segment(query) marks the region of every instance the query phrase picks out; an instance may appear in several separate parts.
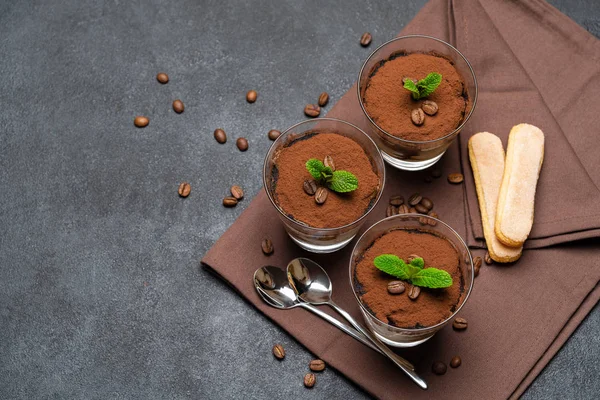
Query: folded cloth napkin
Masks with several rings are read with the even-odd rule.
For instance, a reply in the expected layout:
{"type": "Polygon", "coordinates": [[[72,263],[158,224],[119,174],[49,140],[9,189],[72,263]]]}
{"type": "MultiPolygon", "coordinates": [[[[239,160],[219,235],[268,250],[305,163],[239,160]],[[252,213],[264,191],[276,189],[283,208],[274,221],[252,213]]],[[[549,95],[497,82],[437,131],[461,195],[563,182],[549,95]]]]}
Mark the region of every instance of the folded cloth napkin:
{"type": "MultiPolygon", "coordinates": [[[[383,200],[368,217],[363,230],[385,216],[386,199],[395,194],[409,195],[417,191],[432,199],[437,213],[473,245],[481,245],[481,226],[466,148],[467,137],[481,130],[491,131],[505,139],[511,126],[523,121],[538,125],[546,133],[546,157],[538,190],[535,222],[531,240],[532,248],[578,239],[586,239],[551,247],[526,250],[519,262],[509,266],[484,266],[475,282],[473,293],[460,314],[469,320],[469,329],[460,333],[447,326],[424,345],[398,352],[411,361],[429,385],[429,391],[422,391],[389,361],[315,316],[301,309],[283,311],[267,306],[254,291],[252,276],[257,267],[268,264],[285,267],[289,260],[302,256],[309,257],[326,268],[333,282],[335,301],[360,320],[360,313],[349,284],[348,260],[353,243],[335,254],[316,255],[303,252],[287,236],[276,212],[263,191],[203,258],[203,264],[217,273],[255,306],[318,356],[373,395],[382,398],[402,398],[459,397],[496,399],[519,396],[558,350],[600,298],[600,274],[598,228],[598,159],[593,157],[595,125],[600,122],[592,109],[579,103],[597,104],[597,84],[591,81],[598,66],[589,64],[598,57],[598,41],[556,10],[539,0],[523,0],[519,2],[498,2],[494,0],[431,0],[401,34],[426,34],[444,39],[458,46],[472,63],[479,81],[480,95],[473,118],[437,165],[445,172],[464,171],[466,185],[451,185],[442,178],[429,183],[423,181],[428,172],[414,173],[398,171],[389,167],[383,200]],[[448,361],[458,353],[464,364],[440,377],[431,373],[431,364],[437,360],[448,361]],[[265,257],[259,245],[266,236],[274,242],[275,254],[265,257]],[[574,89],[568,91],[561,82],[568,82],[574,89]],[[543,51],[551,45],[557,52],[543,51]]],[[[341,98],[328,115],[365,127],[367,122],[359,108],[355,85],[341,98]]],[[[484,251],[476,248],[474,255],[482,256],[484,251]]]]}

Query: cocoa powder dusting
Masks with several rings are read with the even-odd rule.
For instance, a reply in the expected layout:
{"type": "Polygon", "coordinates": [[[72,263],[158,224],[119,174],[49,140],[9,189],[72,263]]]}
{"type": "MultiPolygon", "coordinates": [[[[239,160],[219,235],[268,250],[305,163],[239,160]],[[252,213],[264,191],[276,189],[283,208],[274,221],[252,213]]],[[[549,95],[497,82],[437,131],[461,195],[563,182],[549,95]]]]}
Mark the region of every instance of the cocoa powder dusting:
{"type": "Polygon", "coordinates": [[[353,222],[364,215],[377,195],[380,185],[380,179],[374,171],[368,157],[361,146],[353,140],[341,135],[333,133],[319,133],[309,137],[297,140],[281,150],[275,157],[275,164],[278,170],[278,174],[275,190],[275,199],[279,206],[291,217],[312,227],[323,228],[339,227],[353,222]],[[306,162],[313,157],[322,160],[328,155],[333,158],[337,170],[345,170],[354,174],[358,179],[358,187],[355,191],[347,193],[337,193],[330,190],[325,204],[317,205],[313,197],[306,194],[303,188],[304,181],[312,178],[305,166],[306,162]]]}
{"type": "Polygon", "coordinates": [[[356,266],[354,282],[362,301],[372,312],[376,317],[382,321],[398,327],[409,328],[433,326],[449,317],[461,303],[464,296],[464,289],[462,285],[462,276],[459,266],[459,253],[448,240],[434,234],[416,230],[395,230],[385,234],[376,240],[368,250],[364,253],[363,257],[356,266]],[[388,292],[387,287],[388,283],[398,279],[381,271],[374,266],[374,258],[382,254],[394,254],[405,260],[412,254],[418,255],[424,259],[425,268],[432,267],[445,270],[452,276],[453,284],[450,288],[436,289],[421,288],[420,296],[414,301],[405,295],[393,295],[388,292]]]}
{"type": "Polygon", "coordinates": [[[463,119],[469,102],[467,95],[463,96],[464,80],[449,60],[441,56],[418,53],[413,53],[406,55],[402,55],[388,61],[378,68],[374,74],[369,80],[367,88],[362,95],[364,104],[368,114],[376,123],[380,127],[390,134],[409,140],[425,141],[440,138],[450,133],[459,126],[463,119]],[[425,78],[430,72],[439,72],[442,76],[442,81],[434,93],[426,98],[418,100],[413,100],[411,92],[403,87],[402,78],[407,77],[419,80],[425,78]],[[418,127],[411,122],[411,110],[421,107],[424,100],[435,101],[440,108],[435,116],[426,116],[424,123],[418,127]]]}

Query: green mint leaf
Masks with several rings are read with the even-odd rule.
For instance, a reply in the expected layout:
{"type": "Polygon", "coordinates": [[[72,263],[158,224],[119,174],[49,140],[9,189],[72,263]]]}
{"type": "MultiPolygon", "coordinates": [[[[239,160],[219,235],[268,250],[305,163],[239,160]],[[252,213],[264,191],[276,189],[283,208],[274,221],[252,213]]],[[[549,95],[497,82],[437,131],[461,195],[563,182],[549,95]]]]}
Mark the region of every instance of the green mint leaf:
{"type": "Polygon", "coordinates": [[[358,180],[355,175],[349,172],[339,170],[341,171],[333,171],[331,178],[327,182],[329,188],[335,192],[344,193],[353,191],[358,188],[358,180]]]}
{"type": "Polygon", "coordinates": [[[315,180],[319,180],[323,178],[320,173],[326,169],[322,161],[312,158],[314,159],[309,159],[306,163],[306,167],[308,171],[315,180]]]}
{"type": "Polygon", "coordinates": [[[409,277],[409,280],[413,279],[415,277],[423,270],[410,264],[406,264],[407,269],[409,277]]]}
{"type": "Polygon", "coordinates": [[[391,254],[385,254],[377,256],[374,260],[374,265],[380,270],[399,279],[408,280],[409,278],[408,270],[407,265],[403,260],[396,256],[391,254]]]}
{"type": "Polygon", "coordinates": [[[411,284],[418,286],[432,288],[443,288],[451,286],[453,282],[452,278],[449,273],[443,270],[438,269],[434,268],[427,268],[419,271],[416,275],[411,278],[411,284]]]}
{"type": "Polygon", "coordinates": [[[418,100],[420,97],[420,93],[418,88],[416,84],[410,79],[406,79],[404,83],[404,88],[410,91],[412,95],[413,99],[418,100]]]}
{"type": "Polygon", "coordinates": [[[429,74],[423,79],[418,81],[416,85],[418,89],[419,94],[419,98],[423,98],[428,96],[433,93],[442,81],[442,75],[435,72],[429,74]]]}
{"type": "Polygon", "coordinates": [[[416,267],[420,269],[423,269],[424,267],[424,261],[422,258],[418,257],[415,257],[410,263],[410,265],[416,267]]]}

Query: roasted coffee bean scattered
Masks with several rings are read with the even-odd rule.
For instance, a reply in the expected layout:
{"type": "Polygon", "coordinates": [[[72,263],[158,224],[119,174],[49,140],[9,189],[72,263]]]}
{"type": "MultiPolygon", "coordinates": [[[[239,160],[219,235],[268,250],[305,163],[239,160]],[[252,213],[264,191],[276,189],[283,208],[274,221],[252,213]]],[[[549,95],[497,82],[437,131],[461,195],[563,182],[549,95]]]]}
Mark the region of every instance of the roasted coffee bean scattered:
{"type": "Polygon", "coordinates": [[[391,205],[398,206],[404,204],[404,197],[400,195],[396,196],[394,196],[390,198],[389,202],[391,205]]]}
{"type": "Polygon", "coordinates": [[[324,107],[328,102],[329,100],[329,96],[327,92],[322,92],[324,93],[321,93],[318,100],[318,104],[320,107],[324,107]]]}
{"type": "Polygon", "coordinates": [[[432,372],[436,374],[437,375],[443,375],[446,373],[447,369],[447,368],[446,364],[440,361],[436,361],[438,362],[434,362],[432,366],[432,372]]]}
{"type": "Polygon", "coordinates": [[[184,106],[183,102],[180,100],[178,99],[174,101],[173,102],[172,106],[174,111],[179,114],[183,112],[185,107],[184,106]]]}
{"type": "Polygon", "coordinates": [[[141,116],[136,116],[134,120],[134,125],[137,127],[141,128],[145,127],[149,124],[149,120],[147,117],[141,116]]]}
{"type": "Polygon", "coordinates": [[[422,104],[422,106],[421,107],[424,113],[431,116],[435,115],[438,111],[438,104],[433,101],[429,100],[425,100],[422,104]]]}
{"type": "Polygon", "coordinates": [[[421,225],[427,225],[429,220],[427,217],[423,216],[421,217],[419,217],[418,220],[421,225]]]}
{"type": "Polygon", "coordinates": [[[412,254],[408,256],[406,262],[409,263],[413,261],[413,260],[417,258],[421,258],[420,256],[415,254],[412,254]]]}
{"type": "Polygon", "coordinates": [[[405,285],[404,282],[400,281],[392,281],[388,283],[387,288],[388,292],[391,294],[400,294],[404,293],[405,289],[405,285]]]}
{"type": "Polygon", "coordinates": [[[309,180],[305,180],[303,184],[303,188],[305,192],[306,193],[311,196],[312,196],[316,193],[317,189],[317,185],[315,180],[311,179],[309,180]]]}
{"type": "Polygon", "coordinates": [[[482,258],[480,257],[475,257],[474,262],[474,266],[473,264],[474,270],[474,274],[476,278],[479,274],[482,263],[482,258]]]}
{"type": "Polygon", "coordinates": [[[406,81],[411,80],[416,84],[418,81],[416,79],[408,77],[407,78],[406,76],[402,78],[402,82],[403,86],[406,82],[406,81]]]}
{"type": "Polygon", "coordinates": [[[248,142],[246,138],[241,137],[236,140],[236,145],[240,151],[244,152],[245,151],[248,149],[248,142]]]}
{"type": "Polygon", "coordinates": [[[415,208],[418,213],[423,214],[427,214],[429,210],[429,209],[420,203],[416,205],[415,204],[415,208]]]}
{"type": "Polygon", "coordinates": [[[223,205],[226,207],[234,207],[236,206],[238,202],[236,198],[232,196],[228,196],[223,199],[223,205]]]}
{"type": "Polygon", "coordinates": [[[226,142],[227,140],[227,138],[226,134],[224,130],[220,128],[217,128],[214,132],[214,138],[215,138],[217,142],[222,144],[226,142]]]}
{"type": "Polygon", "coordinates": [[[421,290],[419,286],[412,285],[409,290],[408,292],[408,296],[411,300],[415,300],[417,299],[419,295],[421,290]]]}
{"type": "Polygon", "coordinates": [[[179,195],[184,198],[189,196],[189,195],[191,191],[191,187],[189,183],[188,182],[184,182],[180,184],[178,190],[179,195]]]}
{"type": "Polygon", "coordinates": [[[398,210],[395,206],[391,205],[388,205],[387,209],[386,207],[386,217],[391,217],[389,216],[397,215],[398,214],[398,210]]]}
{"type": "Polygon", "coordinates": [[[156,79],[157,77],[158,82],[162,83],[160,84],[164,84],[168,83],[169,79],[168,75],[165,73],[161,73],[163,72],[159,73],[158,72],[156,79]]]}
{"type": "Polygon", "coordinates": [[[484,260],[485,258],[485,262],[488,266],[489,265],[493,264],[493,260],[490,255],[489,252],[486,252],[485,256],[484,260]]]}
{"type": "Polygon", "coordinates": [[[425,115],[422,109],[418,108],[420,109],[413,109],[411,112],[411,119],[414,125],[419,126],[423,124],[425,120],[425,115]]]}
{"type": "Polygon", "coordinates": [[[410,210],[408,206],[409,205],[403,204],[399,206],[399,214],[407,214],[411,211],[410,210]]]}
{"type": "Polygon", "coordinates": [[[448,180],[450,183],[457,184],[462,183],[464,179],[463,175],[460,173],[453,173],[448,175],[448,180]]]}
{"type": "Polygon", "coordinates": [[[327,167],[331,168],[332,171],[335,171],[335,165],[333,159],[330,155],[326,155],[324,159],[323,164],[327,167]]]}
{"type": "Polygon", "coordinates": [[[436,168],[432,170],[432,177],[437,179],[438,178],[442,176],[442,171],[440,169],[436,168]]]}
{"type": "Polygon", "coordinates": [[[326,201],[328,194],[328,193],[327,189],[323,187],[318,187],[315,193],[315,200],[317,204],[322,204],[326,201]]]}
{"type": "Polygon", "coordinates": [[[420,204],[427,208],[428,211],[432,209],[434,205],[434,203],[429,198],[423,197],[420,202],[420,204]]]}
{"type": "Polygon", "coordinates": [[[314,374],[312,373],[307,373],[304,377],[304,386],[308,388],[312,388],[315,384],[316,382],[316,378],[314,374]]]}
{"type": "Polygon", "coordinates": [[[268,137],[269,139],[274,141],[275,140],[281,135],[281,132],[278,130],[273,129],[268,132],[268,137]]]}
{"type": "Polygon", "coordinates": [[[315,360],[310,361],[309,365],[309,369],[314,372],[320,372],[324,370],[326,366],[325,362],[323,360],[317,359],[313,359],[315,360]]]}
{"type": "Polygon", "coordinates": [[[271,240],[267,238],[266,238],[262,241],[261,246],[262,250],[265,255],[269,255],[273,253],[274,251],[274,247],[271,240]]]}
{"type": "Polygon", "coordinates": [[[369,32],[365,32],[361,37],[360,42],[361,46],[365,47],[369,46],[372,40],[372,36],[369,32]]]}
{"type": "Polygon", "coordinates": [[[408,203],[410,206],[414,206],[422,201],[422,197],[419,193],[415,193],[408,199],[408,203]]]}
{"type": "Polygon", "coordinates": [[[243,199],[244,195],[243,189],[239,186],[237,185],[233,185],[230,189],[232,196],[238,200],[239,200],[243,199]]]}
{"type": "Polygon", "coordinates": [[[257,93],[255,90],[251,90],[247,92],[246,97],[247,102],[252,103],[254,103],[257,99],[257,93]]]}
{"type": "Polygon", "coordinates": [[[418,213],[416,209],[414,207],[410,207],[409,209],[409,213],[412,214],[416,214],[418,213]]]}
{"type": "Polygon", "coordinates": [[[466,319],[461,317],[457,317],[453,322],[453,328],[456,330],[464,330],[467,328],[468,324],[467,320],[466,319]]]}
{"type": "MultiPolygon", "coordinates": [[[[440,219],[439,218],[438,214],[434,211],[430,211],[429,213],[428,211],[428,216],[438,219],[440,219]]],[[[433,219],[429,218],[431,219],[428,219],[428,224],[431,226],[435,226],[437,225],[437,221],[433,219]]]]}
{"type": "Polygon", "coordinates": [[[461,364],[462,362],[460,357],[459,356],[455,356],[451,359],[450,364],[450,366],[453,368],[458,368],[461,364]]]}
{"type": "Polygon", "coordinates": [[[314,118],[319,116],[320,114],[320,107],[317,105],[311,104],[305,105],[304,112],[306,116],[314,118]]]}
{"type": "Polygon", "coordinates": [[[281,360],[285,358],[285,351],[282,345],[281,344],[278,344],[274,345],[272,350],[273,354],[277,359],[281,360]]]}

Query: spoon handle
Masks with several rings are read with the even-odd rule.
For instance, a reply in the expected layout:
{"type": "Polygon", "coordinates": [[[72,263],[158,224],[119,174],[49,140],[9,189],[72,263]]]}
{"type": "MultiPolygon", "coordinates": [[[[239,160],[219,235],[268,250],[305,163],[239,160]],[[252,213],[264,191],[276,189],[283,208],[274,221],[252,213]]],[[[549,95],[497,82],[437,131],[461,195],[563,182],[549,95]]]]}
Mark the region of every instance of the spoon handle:
{"type": "Polygon", "coordinates": [[[375,345],[369,339],[359,332],[351,327],[341,322],[335,318],[324,312],[320,310],[316,307],[308,303],[300,303],[300,306],[310,311],[319,316],[349,335],[355,339],[366,345],[379,353],[383,354],[379,348],[375,345]]]}
{"type": "Polygon", "coordinates": [[[356,330],[364,335],[371,340],[372,343],[386,356],[408,375],[417,385],[423,389],[427,389],[427,385],[425,381],[416,374],[414,366],[409,362],[392,351],[369,331],[364,329],[351,315],[331,301],[327,303],[329,305],[341,315],[356,328],[356,330]]]}

